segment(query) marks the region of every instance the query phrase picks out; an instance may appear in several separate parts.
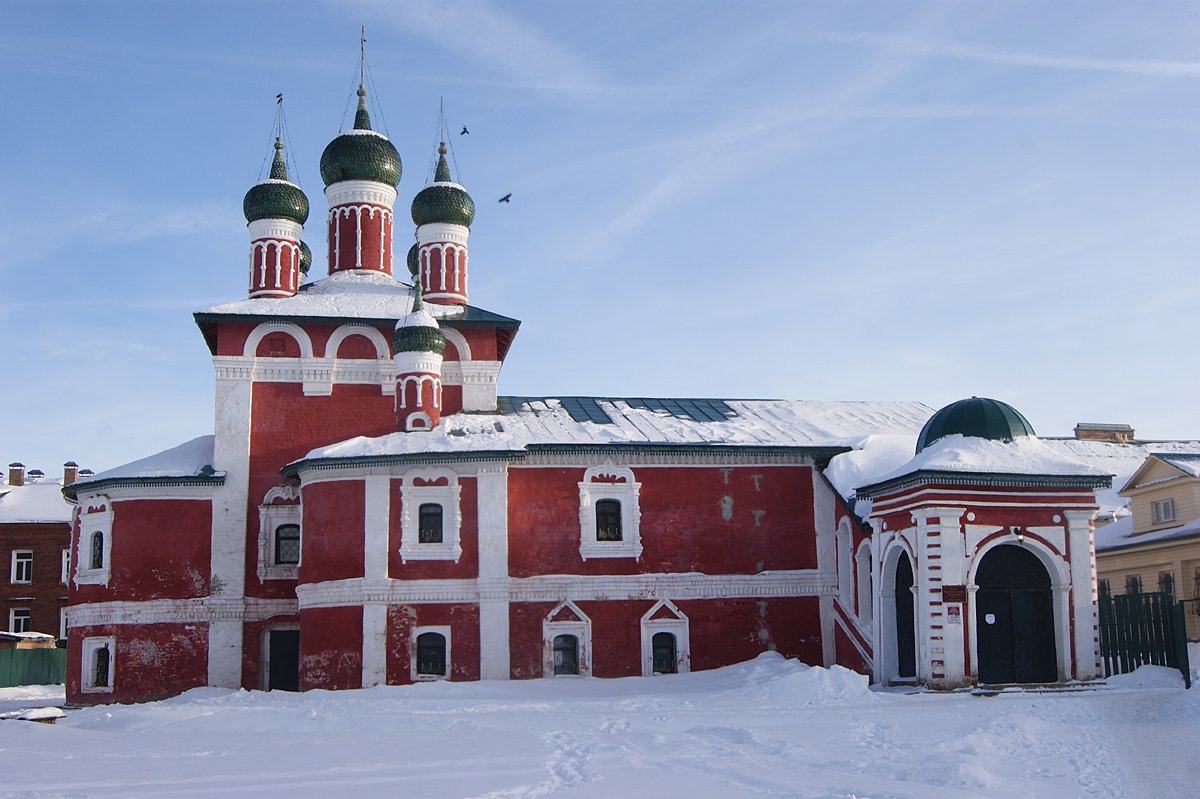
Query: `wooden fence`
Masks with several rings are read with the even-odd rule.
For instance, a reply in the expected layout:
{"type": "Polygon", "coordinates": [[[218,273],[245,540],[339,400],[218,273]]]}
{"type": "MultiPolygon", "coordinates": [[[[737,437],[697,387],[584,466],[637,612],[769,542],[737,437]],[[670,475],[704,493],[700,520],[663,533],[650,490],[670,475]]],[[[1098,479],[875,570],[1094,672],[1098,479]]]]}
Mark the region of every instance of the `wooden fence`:
{"type": "Polygon", "coordinates": [[[1144,665],[1156,665],[1178,668],[1182,673],[1187,687],[1191,688],[1190,669],[1188,658],[1184,603],[1178,602],[1168,593],[1139,593],[1120,595],[1103,595],[1099,597],[1099,615],[1101,655],[1107,675],[1128,673],[1144,665]]]}

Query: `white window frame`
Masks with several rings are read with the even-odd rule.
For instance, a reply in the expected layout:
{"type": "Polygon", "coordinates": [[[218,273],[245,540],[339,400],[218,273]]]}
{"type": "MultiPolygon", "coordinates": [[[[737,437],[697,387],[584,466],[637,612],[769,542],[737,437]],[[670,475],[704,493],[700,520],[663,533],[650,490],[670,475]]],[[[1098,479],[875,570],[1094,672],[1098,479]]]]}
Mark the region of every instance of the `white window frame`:
{"type": "Polygon", "coordinates": [[[401,544],[399,552],[402,562],[412,560],[451,560],[457,563],[461,556],[461,514],[460,509],[461,487],[456,473],[446,468],[422,468],[408,471],[403,475],[401,489],[401,544]],[[428,502],[442,505],[442,543],[420,543],[419,538],[419,507],[428,502]],[[446,481],[446,485],[414,485],[417,480],[426,483],[446,481]]]}
{"type": "Polygon", "coordinates": [[[76,585],[87,584],[95,584],[108,585],[111,575],[111,556],[114,514],[112,502],[106,495],[96,495],[79,500],[79,535],[74,559],[76,564],[74,578],[76,585]],[[102,549],[103,563],[100,569],[90,569],[91,542],[94,532],[100,532],[104,535],[102,549]],[[87,512],[90,507],[105,507],[104,511],[87,512]]]}
{"type": "Polygon", "coordinates": [[[61,584],[65,585],[69,584],[71,559],[71,552],[70,548],[64,548],[61,552],[61,563],[60,580],[61,584]]]}
{"type": "Polygon", "coordinates": [[[110,636],[89,638],[84,639],[81,646],[81,660],[80,689],[82,693],[111,693],[115,684],[116,668],[116,657],[115,638],[110,636]],[[95,652],[107,645],[109,652],[108,679],[108,686],[97,686],[93,684],[95,652]]]}
{"type": "Polygon", "coordinates": [[[592,669],[591,650],[591,620],[572,601],[564,601],[555,607],[543,620],[543,671],[544,677],[570,678],[591,676],[592,669]],[[553,641],[559,635],[574,635],[578,643],[578,661],[579,671],[578,675],[562,674],[555,674],[553,659],[553,641]],[[576,620],[553,621],[554,617],[560,614],[565,608],[575,615],[576,620]]]}
{"type": "Polygon", "coordinates": [[[642,676],[655,676],[653,669],[653,638],[656,633],[667,632],[675,635],[676,643],[676,673],[681,674],[690,672],[689,619],[669,600],[659,600],[641,619],[642,676]],[[676,618],[651,618],[663,608],[667,609],[676,618]]]}
{"type": "Polygon", "coordinates": [[[410,673],[413,682],[427,682],[443,680],[449,680],[452,670],[453,662],[451,656],[452,651],[451,647],[452,639],[450,626],[425,626],[413,628],[410,640],[410,673]],[[441,675],[418,674],[418,640],[419,636],[426,633],[437,633],[443,636],[445,643],[445,673],[441,675]]]}
{"type": "Polygon", "coordinates": [[[9,609],[9,614],[8,631],[15,633],[30,632],[31,624],[31,609],[28,607],[14,607],[9,609]],[[17,621],[19,617],[24,622],[21,629],[17,629],[18,626],[17,621]]]}
{"type": "Polygon", "coordinates": [[[1160,500],[1153,501],[1152,506],[1153,524],[1157,525],[1175,521],[1176,519],[1175,502],[1173,497],[1160,500]]]}
{"type": "Polygon", "coordinates": [[[295,564],[275,564],[275,534],[279,527],[290,523],[300,527],[301,559],[303,550],[302,508],[299,502],[300,494],[298,486],[291,485],[273,486],[267,491],[259,508],[258,560],[257,574],[260,581],[275,580],[298,580],[299,561],[295,564]]]}
{"type": "Polygon", "coordinates": [[[605,464],[587,469],[579,485],[580,499],[579,517],[580,521],[580,554],[583,559],[628,557],[639,558],[643,550],[640,535],[640,509],[638,503],[640,487],[631,469],[614,465],[610,460],[605,464]],[[621,507],[622,541],[597,541],[595,509],[598,502],[605,499],[619,500],[621,507]]]}
{"type": "Polygon", "coordinates": [[[60,609],[59,640],[66,640],[68,636],[68,607],[61,607],[60,609]]]}
{"type": "Polygon", "coordinates": [[[33,550],[26,549],[12,550],[11,557],[10,580],[11,584],[27,585],[33,583],[33,550]]]}

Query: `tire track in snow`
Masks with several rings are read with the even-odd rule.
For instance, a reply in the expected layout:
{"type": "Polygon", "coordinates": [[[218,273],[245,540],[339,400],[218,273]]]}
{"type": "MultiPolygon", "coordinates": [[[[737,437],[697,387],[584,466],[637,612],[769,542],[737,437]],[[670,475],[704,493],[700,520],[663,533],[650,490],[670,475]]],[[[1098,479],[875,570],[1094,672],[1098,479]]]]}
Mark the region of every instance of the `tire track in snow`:
{"type": "Polygon", "coordinates": [[[551,749],[544,765],[549,777],[538,783],[490,792],[477,796],[472,799],[536,799],[569,790],[592,780],[587,770],[594,746],[582,743],[580,733],[554,732],[542,736],[542,740],[551,749]]]}

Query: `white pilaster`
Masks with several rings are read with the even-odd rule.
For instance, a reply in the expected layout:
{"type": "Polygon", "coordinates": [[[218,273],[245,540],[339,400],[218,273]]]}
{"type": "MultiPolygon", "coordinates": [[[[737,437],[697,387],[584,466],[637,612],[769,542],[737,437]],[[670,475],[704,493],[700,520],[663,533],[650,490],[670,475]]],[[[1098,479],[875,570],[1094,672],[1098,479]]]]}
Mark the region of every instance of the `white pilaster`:
{"type": "Polygon", "coordinates": [[[224,485],[215,488],[213,496],[210,575],[208,662],[208,682],[210,686],[236,688],[241,687],[243,627],[242,619],[245,593],[247,518],[252,382],[244,377],[222,377],[218,371],[215,395],[215,421],[214,468],[226,473],[224,485]]]}
{"type": "Polygon", "coordinates": [[[382,602],[366,601],[363,606],[362,630],[363,634],[362,669],[362,688],[386,684],[387,605],[382,602]]]}
{"type": "MultiPolygon", "coordinates": [[[[831,581],[836,580],[837,566],[836,532],[837,516],[837,498],[831,486],[814,467],[811,471],[813,495],[813,520],[816,533],[817,565],[818,570],[829,577],[831,581]]],[[[836,647],[833,596],[822,594],[819,599],[819,610],[821,625],[822,651],[823,664],[827,667],[836,663],[836,647]]]]}
{"type": "Polygon", "coordinates": [[[386,475],[369,475],[364,478],[364,510],[365,524],[364,547],[364,594],[362,628],[362,688],[386,684],[387,606],[385,597],[387,589],[390,505],[390,477],[386,475]]]}
{"type": "Polygon", "coordinates": [[[918,668],[933,685],[956,686],[965,684],[964,632],[966,628],[966,608],[961,603],[944,603],[941,589],[946,585],[966,585],[965,539],[961,523],[965,508],[931,507],[914,512],[913,516],[918,525],[917,546],[918,558],[922,566],[917,581],[917,618],[926,629],[918,629],[918,639],[924,641],[925,650],[921,657],[927,664],[918,668]],[[959,609],[957,623],[953,623],[947,604],[952,604],[959,609]],[[932,678],[934,671],[945,676],[932,678]],[[938,518],[937,524],[930,523],[933,518],[938,518]]]}
{"type": "Polygon", "coordinates": [[[1098,619],[1095,593],[1096,579],[1095,552],[1092,525],[1096,511],[1076,511],[1068,510],[1063,512],[1067,522],[1067,532],[1070,548],[1070,567],[1074,616],[1075,678],[1082,680],[1100,677],[1098,645],[1098,619]]]}
{"type": "Polygon", "coordinates": [[[484,596],[480,602],[480,659],[481,679],[506,680],[510,678],[510,651],[508,585],[507,496],[507,464],[499,463],[483,465],[477,474],[479,584],[484,596]],[[488,591],[487,587],[506,589],[488,591]]]}

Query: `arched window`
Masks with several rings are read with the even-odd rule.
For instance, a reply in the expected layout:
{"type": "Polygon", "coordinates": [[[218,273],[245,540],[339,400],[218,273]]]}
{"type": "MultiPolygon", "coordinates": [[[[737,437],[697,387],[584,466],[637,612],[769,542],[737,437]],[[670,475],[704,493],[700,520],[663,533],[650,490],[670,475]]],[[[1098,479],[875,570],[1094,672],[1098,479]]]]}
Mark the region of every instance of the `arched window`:
{"type": "Polygon", "coordinates": [[[595,504],[596,522],[596,540],[601,541],[622,541],[622,534],[621,504],[619,500],[611,499],[601,499],[595,504]]]}
{"type": "Polygon", "coordinates": [[[419,507],[418,543],[433,543],[438,544],[443,543],[443,509],[441,504],[435,503],[423,503],[419,507]]]}
{"type": "Polygon", "coordinates": [[[109,683],[110,673],[110,651],[107,645],[94,649],[91,687],[95,688],[110,687],[109,683]]]}
{"type": "Polygon", "coordinates": [[[300,526],[295,524],[284,524],[276,528],[275,535],[274,560],[276,565],[291,565],[298,564],[300,557],[300,526]]]}
{"type": "Polygon", "coordinates": [[[657,674],[672,674],[677,673],[677,651],[675,634],[668,632],[658,632],[653,635],[652,642],[653,672],[657,674]]]}
{"type": "Polygon", "coordinates": [[[104,568],[104,534],[100,531],[96,531],[91,538],[90,568],[96,570],[104,568]]]}
{"type": "Polygon", "coordinates": [[[579,675],[579,646],[578,639],[575,635],[563,634],[555,636],[553,643],[553,663],[555,675],[579,675]]]}
{"type": "Polygon", "coordinates": [[[866,627],[873,623],[873,571],[872,555],[869,543],[865,541],[860,546],[856,555],[857,612],[861,623],[866,627]]]}
{"type": "Polygon", "coordinates": [[[446,676],[446,639],[442,634],[434,632],[421,633],[417,638],[417,676],[442,677],[446,676]]]}

